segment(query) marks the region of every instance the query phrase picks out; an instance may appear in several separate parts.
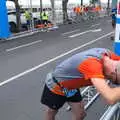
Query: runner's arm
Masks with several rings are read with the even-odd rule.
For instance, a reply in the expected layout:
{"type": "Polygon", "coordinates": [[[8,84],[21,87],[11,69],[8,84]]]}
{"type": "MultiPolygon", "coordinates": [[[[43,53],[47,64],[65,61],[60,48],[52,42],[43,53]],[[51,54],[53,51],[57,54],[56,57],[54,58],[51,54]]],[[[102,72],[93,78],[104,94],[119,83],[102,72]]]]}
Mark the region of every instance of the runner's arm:
{"type": "Polygon", "coordinates": [[[111,88],[107,83],[105,80],[106,79],[98,78],[91,78],[91,80],[93,84],[101,95],[103,96],[103,99],[104,97],[106,101],[110,104],[111,104],[111,105],[116,103],[116,102],[120,101],[120,87],[111,88]]]}

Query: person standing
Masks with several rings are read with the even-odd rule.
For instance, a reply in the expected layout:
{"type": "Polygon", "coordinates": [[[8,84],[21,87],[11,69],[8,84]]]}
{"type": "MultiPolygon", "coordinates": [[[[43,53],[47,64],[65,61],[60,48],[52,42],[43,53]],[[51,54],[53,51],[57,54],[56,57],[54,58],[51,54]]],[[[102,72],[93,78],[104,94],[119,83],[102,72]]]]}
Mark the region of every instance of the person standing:
{"type": "Polygon", "coordinates": [[[32,16],[30,12],[26,10],[25,12],[25,16],[27,23],[27,28],[29,31],[30,27],[31,21],[32,16]]]}
{"type": "Polygon", "coordinates": [[[46,27],[48,23],[48,14],[44,8],[43,11],[41,15],[42,17],[42,22],[46,27]]]}
{"type": "MultiPolygon", "coordinates": [[[[113,8],[111,12],[112,20],[112,27],[115,32],[116,22],[117,11],[117,7],[116,7],[114,8],[113,8]]],[[[111,40],[114,40],[114,36],[111,36],[111,40]]],[[[114,34],[115,34],[115,33],[114,32],[114,34]]]]}

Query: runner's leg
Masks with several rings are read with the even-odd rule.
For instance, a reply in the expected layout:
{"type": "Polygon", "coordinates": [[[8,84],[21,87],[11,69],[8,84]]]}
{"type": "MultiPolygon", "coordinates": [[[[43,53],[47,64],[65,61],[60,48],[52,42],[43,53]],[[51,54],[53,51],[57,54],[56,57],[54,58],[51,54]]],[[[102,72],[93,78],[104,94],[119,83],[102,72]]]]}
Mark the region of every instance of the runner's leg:
{"type": "Polygon", "coordinates": [[[84,109],[84,105],[83,101],[79,101],[81,102],[69,102],[70,106],[71,106],[72,114],[72,119],[75,120],[83,120],[86,115],[86,113],[84,109]]]}
{"type": "Polygon", "coordinates": [[[46,106],[45,115],[45,120],[55,120],[55,116],[56,116],[58,110],[63,106],[66,101],[66,97],[59,95],[56,94],[51,91],[50,90],[47,86],[46,84],[43,90],[43,92],[41,98],[41,103],[45,105],[46,106]]]}
{"type": "Polygon", "coordinates": [[[57,110],[52,109],[48,107],[47,106],[45,113],[45,120],[55,120],[55,117],[57,113],[57,110]]]}

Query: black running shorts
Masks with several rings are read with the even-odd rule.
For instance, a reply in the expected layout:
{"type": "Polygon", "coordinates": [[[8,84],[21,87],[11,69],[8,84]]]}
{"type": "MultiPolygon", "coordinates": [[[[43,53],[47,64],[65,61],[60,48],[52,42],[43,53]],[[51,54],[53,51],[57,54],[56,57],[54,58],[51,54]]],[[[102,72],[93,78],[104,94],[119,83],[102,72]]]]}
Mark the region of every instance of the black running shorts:
{"type": "Polygon", "coordinates": [[[47,106],[52,109],[57,110],[63,106],[65,102],[80,102],[82,100],[82,96],[81,96],[79,88],[78,90],[74,96],[67,98],[66,96],[62,96],[54,93],[50,91],[48,87],[45,85],[44,88],[41,99],[41,103],[47,106]]]}

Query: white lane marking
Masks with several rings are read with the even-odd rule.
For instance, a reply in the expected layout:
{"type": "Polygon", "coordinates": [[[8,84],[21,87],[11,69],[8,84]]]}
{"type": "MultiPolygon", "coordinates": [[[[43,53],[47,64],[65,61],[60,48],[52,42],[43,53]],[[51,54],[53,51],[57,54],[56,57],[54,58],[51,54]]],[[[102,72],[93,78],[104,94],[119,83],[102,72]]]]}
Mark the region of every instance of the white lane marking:
{"type": "Polygon", "coordinates": [[[36,32],[29,32],[31,33],[26,33],[16,36],[12,36],[9,38],[5,40],[11,40],[23,37],[29,36],[35,34],[33,33],[38,33],[36,32]]]}
{"type": "MultiPolygon", "coordinates": [[[[77,29],[75,30],[63,33],[62,34],[62,35],[66,35],[74,32],[80,31],[80,29],[77,29]]],[[[100,23],[98,24],[93,25],[89,28],[94,27],[100,25],[100,23]]]]}
{"type": "Polygon", "coordinates": [[[99,29],[92,30],[92,32],[99,32],[103,30],[101,28],[99,29]]]}
{"type": "Polygon", "coordinates": [[[39,41],[36,41],[26,44],[19,46],[8,49],[5,50],[8,52],[21,48],[29,46],[37,43],[42,42],[42,40],[37,40],[39,41]]]}
{"type": "Polygon", "coordinates": [[[99,24],[95,24],[90,27],[90,28],[93,27],[100,25],[100,22],[99,24]]]}
{"type": "Polygon", "coordinates": [[[90,30],[86,31],[79,33],[69,36],[71,38],[79,36],[92,31],[93,30],[90,30]]]}
{"type": "Polygon", "coordinates": [[[90,32],[100,32],[102,29],[101,28],[99,29],[90,30],[79,33],[69,36],[71,38],[79,36],[90,32]]]}
{"type": "Polygon", "coordinates": [[[80,31],[80,29],[77,29],[75,30],[63,33],[62,34],[62,35],[66,35],[74,32],[80,31]]]}
{"type": "Polygon", "coordinates": [[[95,42],[110,35],[114,33],[115,32],[110,32],[110,33],[103,35],[100,37],[91,41],[80,46],[71,50],[56,57],[45,62],[34,67],[24,71],[25,72],[19,73],[19,74],[12,77],[8,79],[3,81],[3,82],[0,83],[0,86],[2,86],[12,81],[14,81],[14,80],[19,78],[29,73],[38,69],[39,68],[45,66],[43,65],[47,65],[47,64],[52,62],[60,58],[62,58],[62,57],[71,53],[82,48],[94,43],[95,42]]]}

